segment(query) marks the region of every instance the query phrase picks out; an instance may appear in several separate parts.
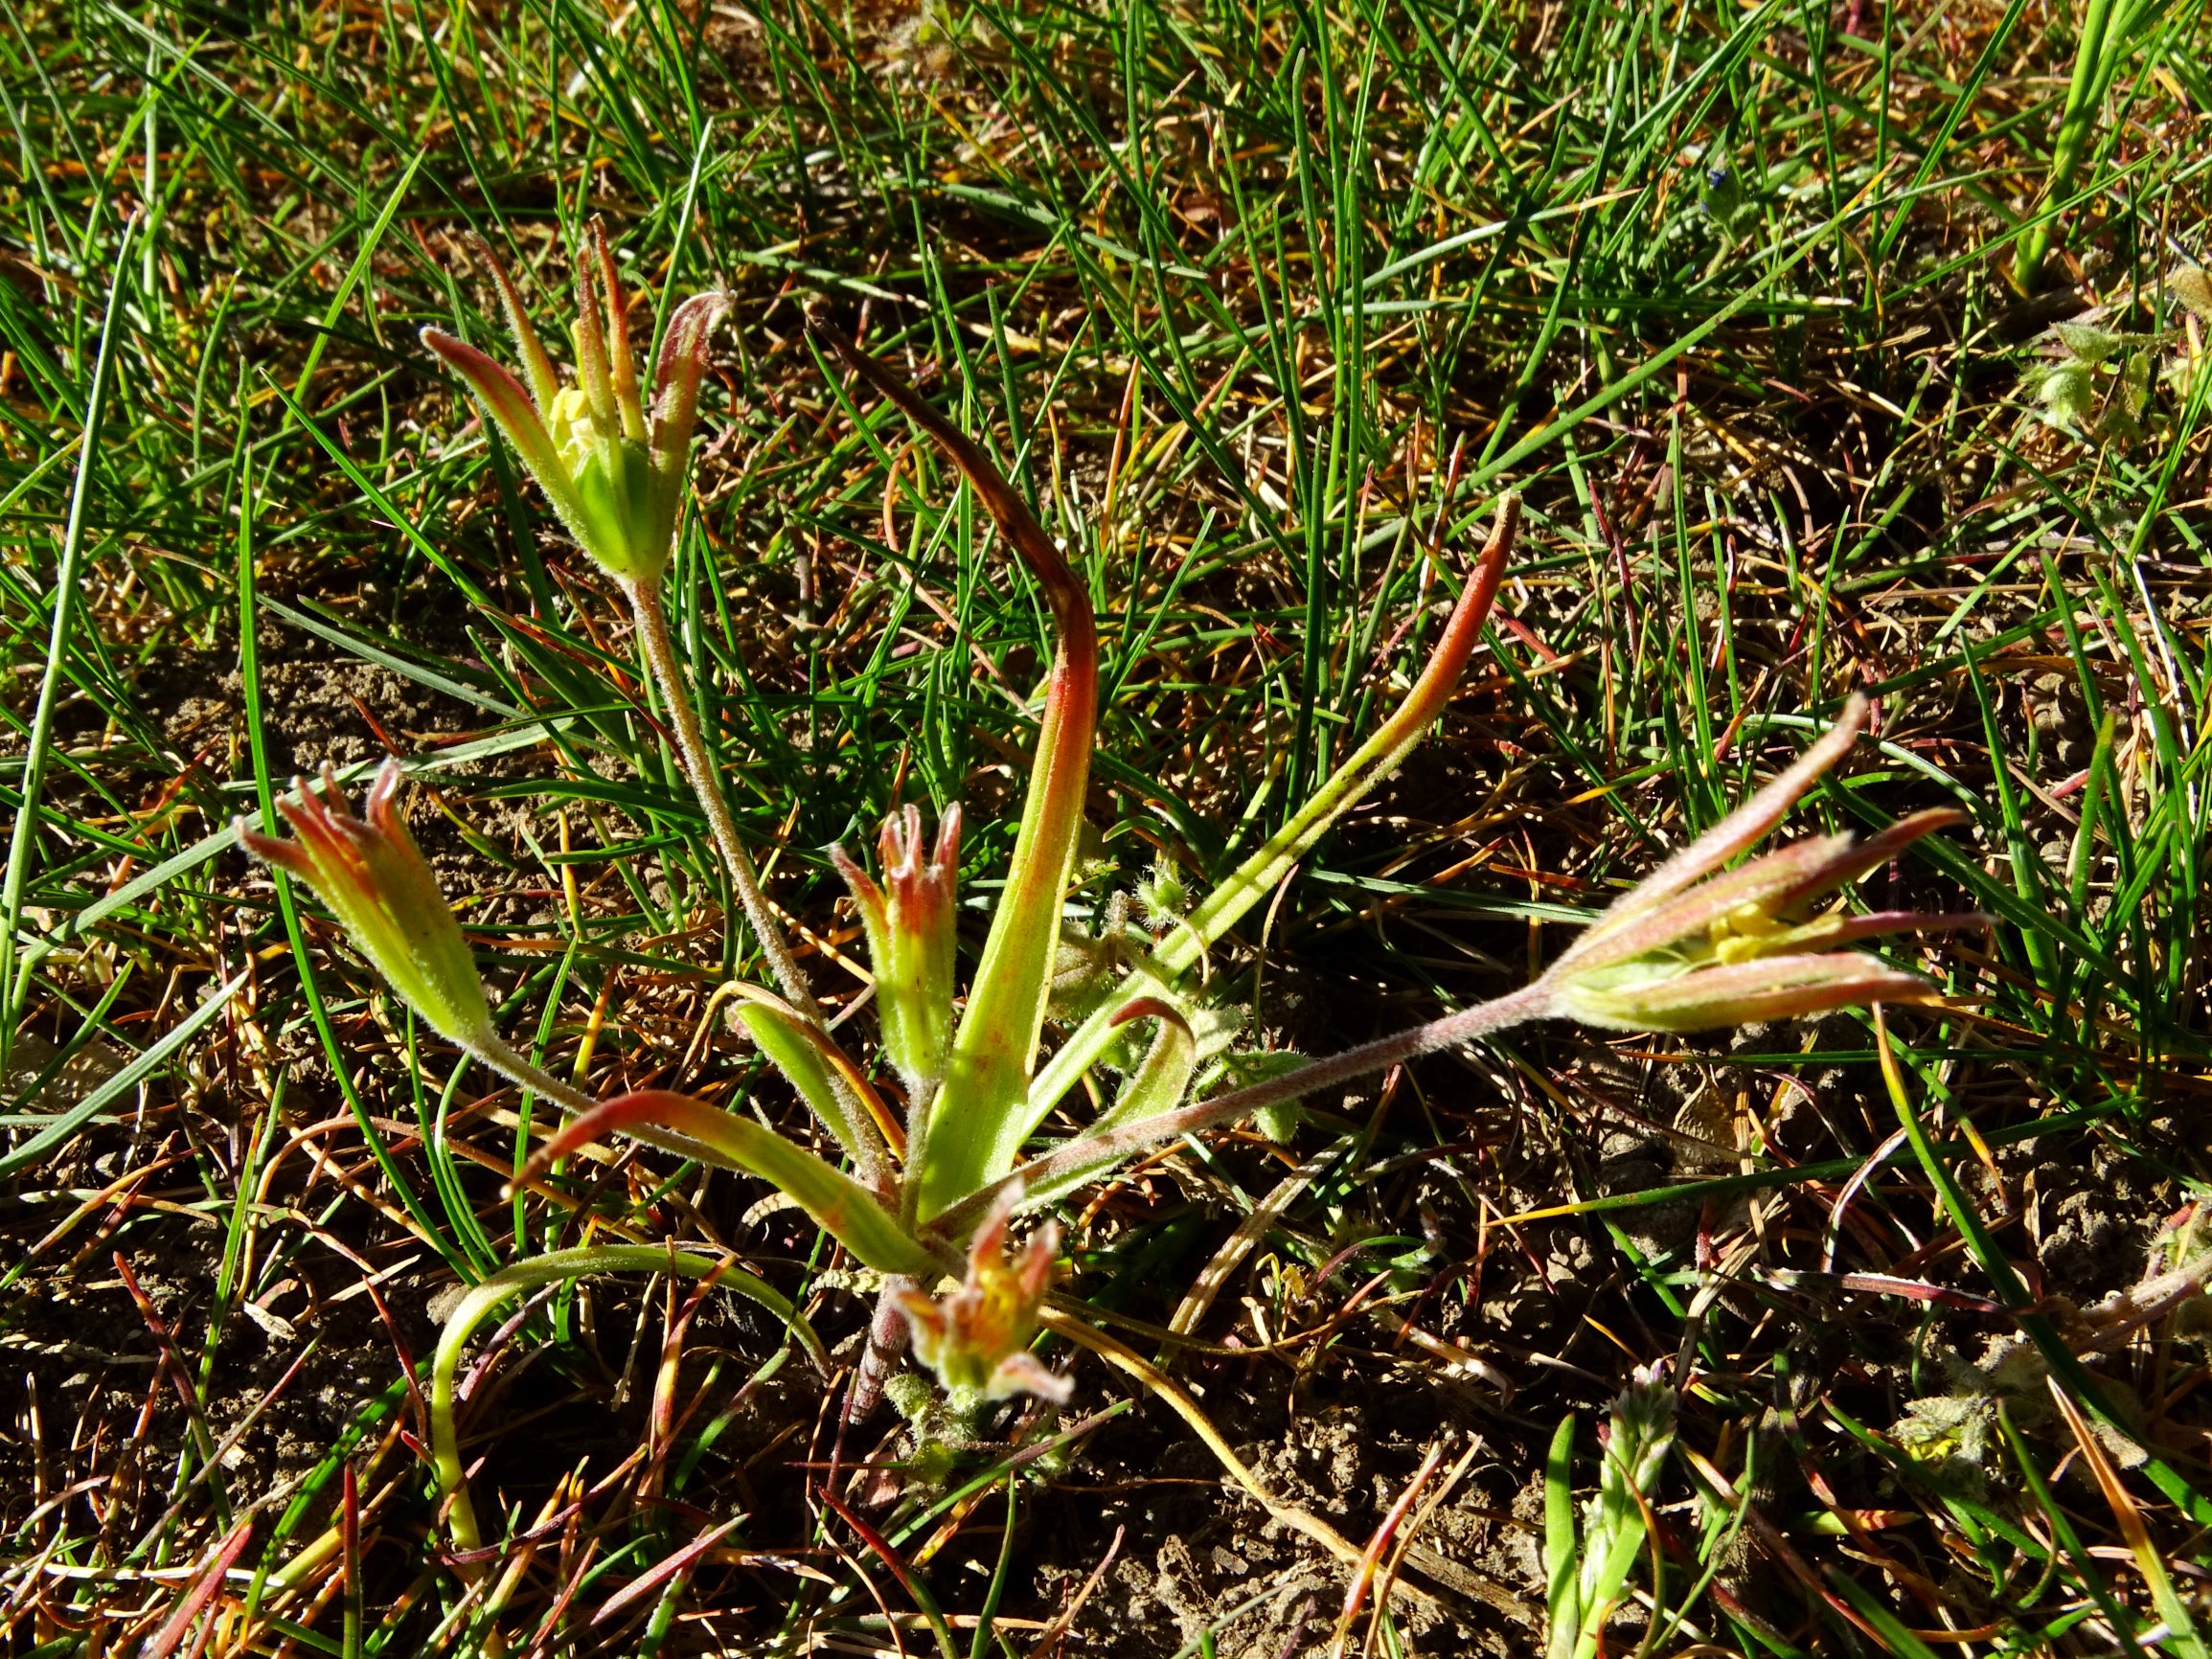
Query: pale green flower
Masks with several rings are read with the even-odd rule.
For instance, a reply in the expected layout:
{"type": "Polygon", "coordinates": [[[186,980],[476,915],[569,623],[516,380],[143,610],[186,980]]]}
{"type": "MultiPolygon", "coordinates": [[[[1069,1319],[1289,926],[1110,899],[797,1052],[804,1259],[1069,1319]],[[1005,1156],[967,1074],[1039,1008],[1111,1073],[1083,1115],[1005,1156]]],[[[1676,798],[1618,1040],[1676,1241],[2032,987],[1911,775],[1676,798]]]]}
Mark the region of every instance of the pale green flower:
{"type": "Polygon", "coordinates": [[[570,534],[609,573],[627,582],[655,581],[670,556],[687,480],[708,336],[728,302],[720,292],[696,295],[670,317],[655,373],[654,400],[649,412],[641,399],[624,297],[602,223],[596,217],[587,229],[587,257],[578,264],[578,316],[572,331],[578,385],[563,388],[504,267],[487,251],[525,375],[521,380],[484,352],[435,327],[422,330],[422,340],[463,376],[542,488],[570,534]]]}
{"type": "Polygon", "coordinates": [[[1790,807],[1847,753],[1867,720],[1867,702],[1855,695],[1839,721],[1791,767],[1620,899],[1563,954],[1541,980],[1557,1014],[1607,1029],[1693,1032],[1886,1001],[1921,1001],[1932,993],[1927,982],[1860,951],[1834,953],[1838,946],[1888,933],[1983,925],[1977,914],[1937,916],[1894,911],[1853,917],[1838,907],[1812,915],[1813,906],[1883,864],[1929,832],[1966,821],[1958,810],[1935,809],[1913,814],[1863,842],[1847,833],[1800,842],[1723,873],[1722,866],[1768,832],[1790,807]]]}

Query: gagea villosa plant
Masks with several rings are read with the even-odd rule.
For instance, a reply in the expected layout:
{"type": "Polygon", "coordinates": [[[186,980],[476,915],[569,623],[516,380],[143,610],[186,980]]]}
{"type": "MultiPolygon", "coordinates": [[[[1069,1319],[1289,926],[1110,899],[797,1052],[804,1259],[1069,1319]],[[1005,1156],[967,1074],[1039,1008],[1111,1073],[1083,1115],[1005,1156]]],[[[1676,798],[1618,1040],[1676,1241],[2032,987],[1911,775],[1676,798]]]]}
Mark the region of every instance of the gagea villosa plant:
{"type": "MultiPolygon", "coordinates": [[[[827,1130],[835,1159],[675,1087],[591,1099],[522,1059],[496,1033],[465,940],[397,810],[398,766],[387,764],[358,819],[330,779],[282,807],[298,839],[245,838],[254,852],[311,886],[392,989],[448,1038],[567,1111],[514,1177],[533,1184],[563,1156],[610,1136],[633,1136],[773,1184],[878,1280],[881,1300],[853,1404],[863,1410],[907,1338],[962,1409],[1020,1393],[1058,1402],[1070,1385],[1030,1350],[1041,1323],[1065,1331],[1081,1305],[1050,1296],[1057,1234],[1048,1224],[1013,1242],[1018,1217],[1174,1139],[1262,1112],[1421,1055],[1544,1017],[1606,1028],[1685,1032],[1929,994],[1927,982],[1856,947],[1875,935],[1965,920],[1903,914],[1849,915],[1837,900],[1850,884],[1956,815],[1923,813],[1863,842],[1830,835],[1736,863],[1848,751],[1868,716],[1859,698],[1797,763],[1622,898],[1529,987],[1383,1039],[1198,1099],[1193,1086],[1232,1037],[1235,1014],[1208,1005],[1204,959],[1343,814],[1402,762],[1446,707],[1478,641],[1516,539],[1518,504],[1508,495],[1422,671],[1392,712],[1264,845],[1206,892],[1161,896],[1184,876],[1157,879],[1142,899],[1154,927],[1130,935],[1049,1057],[1042,1051],[1064,948],[1100,702],[1099,641],[1087,588],[989,458],[902,381],[841,335],[815,333],[827,356],[914,422],[956,466],[1048,602],[1055,630],[1015,849],[979,950],[967,966],[957,926],[961,807],[901,807],[883,827],[874,874],[841,849],[833,857],[857,911],[874,982],[874,1047],[830,1028],[741,844],[669,640],[658,589],[684,503],[707,334],[723,307],[713,294],[690,301],[670,319],[649,410],[630,358],[627,314],[603,233],[591,229],[574,333],[579,385],[564,389],[506,273],[494,272],[524,375],[435,330],[424,340],[468,382],[576,538],[625,592],[693,784],[774,983],[731,986],[738,1019],[827,1130]],[[1103,1099],[1083,1134],[1039,1139],[1056,1107],[1103,1099]]],[[[718,1251],[631,1246],[522,1261],[472,1292],[440,1354],[432,1430],[456,1542],[479,1543],[453,1446],[451,1372],[461,1340],[500,1298],[574,1272],[653,1268],[712,1276],[775,1307],[767,1286],[727,1271],[718,1251]]]]}

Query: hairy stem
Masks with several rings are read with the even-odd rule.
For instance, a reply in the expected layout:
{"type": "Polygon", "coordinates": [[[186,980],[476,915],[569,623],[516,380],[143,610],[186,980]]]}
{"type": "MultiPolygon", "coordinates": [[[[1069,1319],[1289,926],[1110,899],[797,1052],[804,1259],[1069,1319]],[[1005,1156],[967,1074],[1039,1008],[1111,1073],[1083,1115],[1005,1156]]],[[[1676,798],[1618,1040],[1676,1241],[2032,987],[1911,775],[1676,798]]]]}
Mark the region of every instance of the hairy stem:
{"type": "MultiPolygon", "coordinates": [[[[466,1046],[466,1053],[518,1085],[552,1101],[572,1117],[594,1111],[600,1103],[591,1096],[534,1063],[495,1034],[466,1046]]],[[[726,1160],[686,1137],[647,1125],[627,1131],[636,1138],[686,1158],[728,1168],[726,1160]]]]}
{"type": "MultiPolygon", "coordinates": [[[[762,952],[792,1010],[819,1032],[829,1028],[812,989],[764,896],[725,799],[687,684],[674,652],[657,580],[623,582],[629,598],[647,660],[671,716],[682,762],[703,810],[762,952]]],[[[829,1081],[841,1110],[827,1120],[834,1131],[839,1122],[862,1126],[871,1121],[860,1094],[850,1078],[833,1067],[829,1081]]],[[[885,1159],[872,1144],[873,1130],[864,1130],[858,1161],[869,1182],[879,1188],[887,1184],[885,1159]]],[[[682,1150],[681,1141],[652,1130],[640,1135],[656,1145],[682,1150]]]]}
{"type": "Polygon", "coordinates": [[[878,1297],[862,1355],[850,1384],[841,1424],[862,1423],[874,1411],[885,1388],[898,1368],[908,1342],[908,1325],[898,1299],[902,1294],[927,1288],[920,1278],[904,1275],[887,1276],[878,1297]]]}
{"type": "Polygon", "coordinates": [[[521,1086],[531,1089],[575,1115],[592,1110],[599,1103],[587,1094],[530,1060],[496,1035],[467,1047],[471,1057],[521,1086]]]}
{"type": "Polygon", "coordinates": [[[1072,1143],[979,1191],[936,1217],[924,1231],[950,1239],[963,1239],[1007,1191],[1049,1193],[1083,1170],[1106,1167],[1159,1145],[1458,1043],[1471,1040],[1550,1014],[1554,1003],[1551,987],[1540,980],[1517,991],[1195,1104],[1156,1114],[1072,1143]]]}
{"type": "Polygon", "coordinates": [[[816,1025],[822,1024],[822,1014],[810,985],[761,889],[754,866],[738,833],[673,648],[657,580],[623,581],[631,604],[645,656],[670,714],[681,760],[762,951],[786,997],[816,1025]]]}

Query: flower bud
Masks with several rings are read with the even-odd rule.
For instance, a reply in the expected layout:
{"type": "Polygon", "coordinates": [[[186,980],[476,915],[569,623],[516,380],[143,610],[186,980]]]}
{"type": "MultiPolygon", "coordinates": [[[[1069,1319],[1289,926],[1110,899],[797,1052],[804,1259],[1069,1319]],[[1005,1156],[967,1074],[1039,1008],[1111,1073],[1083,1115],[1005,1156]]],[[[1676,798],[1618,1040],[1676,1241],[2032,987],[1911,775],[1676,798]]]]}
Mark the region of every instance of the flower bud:
{"type": "Polygon", "coordinates": [[[878,841],[883,881],[879,887],[839,847],[831,853],[857,905],[867,938],[884,1053],[917,1100],[941,1078],[952,1035],[960,807],[954,804],[941,814],[935,848],[926,852],[920,807],[910,805],[885,821],[878,841]]]}
{"type": "Polygon", "coordinates": [[[1057,1226],[1048,1222],[1033,1234],[1018,1258],[1009,1258],[1004,1247],[1008,1221],[1020,1197],[1017,1191],[1003,1194],[971,1241],[967,1275],[961,1287],[939,1302],[916,1292],[900,1292],[896,1301],[908,1321],[916,1356],[937,1375],[956,1406],[1009,1398],[1024,1391],[1058,1404],[1073,1392],[1070,1380],[1051,1372],[1029,1352],[1060,1241],[1057,1226]]]}
{"type": "Polygon", "coordinates": [[[2038,372],[2035,394],[2043,406],[2046,420],[2060,426],[2081,426],[2092,413],[2095,405],[2095,388],[2088,368],[2079,362],[2065,361],[2038,372]]]}
{"type": "Polygon", "coordinates": [[[393,803],[402,773],[397,761],[386,760],[370,789],[365,818],[355,818],[329,762],[322,767],[320,790],[296,782],[300,801],[276,804],[298,839],[284,842],[239,826],[239,840],[254,855],[308,883],[331,909],[349,938],[396,991],[444,1035],[467,1048],[477,1048],[492,1032],[491,1018],[470,949],[438,884],[393,803]]]}

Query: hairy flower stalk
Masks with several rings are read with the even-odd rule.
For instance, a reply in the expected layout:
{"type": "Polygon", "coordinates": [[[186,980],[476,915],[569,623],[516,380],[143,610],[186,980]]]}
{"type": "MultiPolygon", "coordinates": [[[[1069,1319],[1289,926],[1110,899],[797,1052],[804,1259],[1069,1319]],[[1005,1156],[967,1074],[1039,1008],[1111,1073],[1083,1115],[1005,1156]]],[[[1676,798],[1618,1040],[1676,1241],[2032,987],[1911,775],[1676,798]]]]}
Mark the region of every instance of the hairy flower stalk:
{"type": "Polygon", "coordinates": [[[1060,1147],[962,1200],[938,1216],[928,1231],[949,1239],[979,1223],[1012,1191],[1053,1193],[1083,1172],[1120,1162],[1171,1141],[1531,1020],[1557,1016],[1602,1028],[1693,1032],[1882,1002],[1922,1002],[1932,993],[1928,982],[1862,952],[1827,955],[1834,947],[1882,934],[1987,925],[1978,914],[1930,915],[1892,911],[1853,918],[1837,908],[1806,920],[1808,907],[1886,862],[1930,831],[1964,820],[1948,809],[1916,813],[1861,843],[1845,833],[1798,843],[1722,874],[1722,866],[1757,841],[1850,750],[1869,716],[1865,699],[1854,695],[1836,725],[1790,767],[1620,899],[1537,981],[1516,992],[1209,1100],[1128,1122],[1060,1147]]]}
{"type": "Polygon", "coordinates": [[[680,757],[764,957],[786,996],[812,1022],[822,1024],[822,1014],[810,982],[791,950],[780,920],[762,891],[756,871],[731,813],[670,635],[657,580],[651,583],[624,581],[644,653],[668,708],[680,757]]]}
{"type": "Polygon", "coordinates": [[[602,221],[594,217],[586,229],[586,257],[578,261],[578,309],[572,334],[579,383],[563,389],[512,280],[494,255],[485,248],[527,384],[475,347],[433,327],[422,330],[423,343],[465,379],[542,489],[570,535],[621,587],[632,609],[641,649],[669,714],[678,754],[764,957],[786,995],[809,1019],[820,1024],[821,1011],[761,886],[730,810],[673,642],[660,591],[685,499],[709,335],[729,303],[727,295],[714,291],[687,301],[671,315],[656,367],[650,410],[641,400],[626,300],[602,221]]]}

